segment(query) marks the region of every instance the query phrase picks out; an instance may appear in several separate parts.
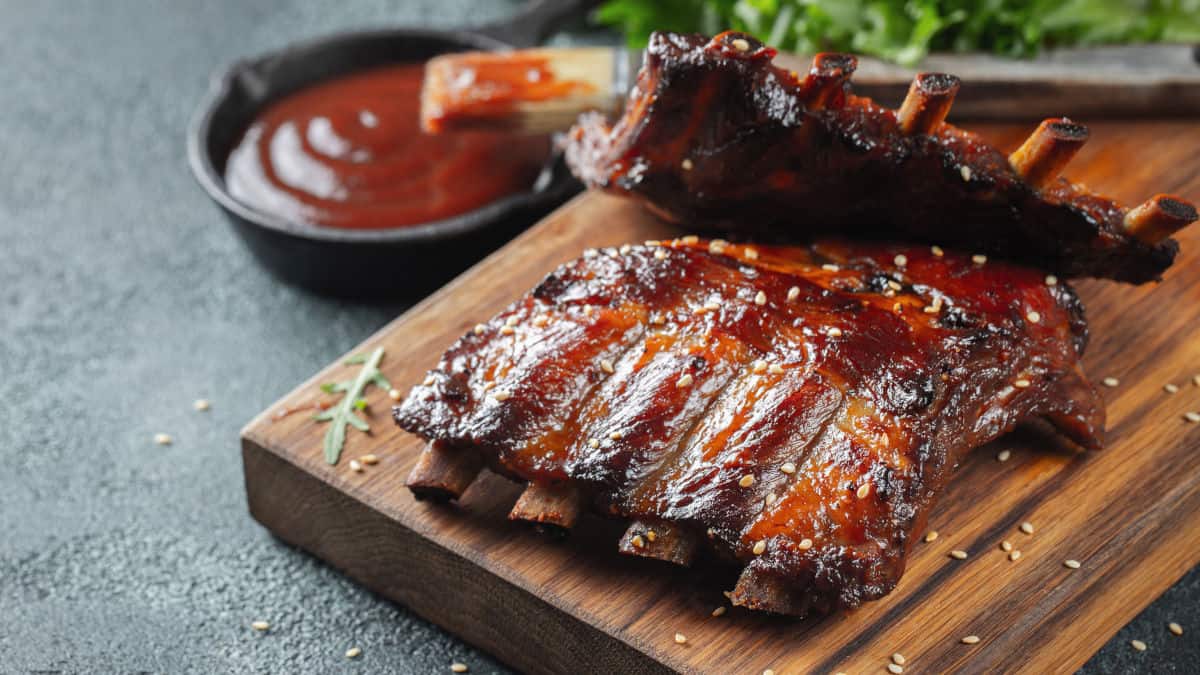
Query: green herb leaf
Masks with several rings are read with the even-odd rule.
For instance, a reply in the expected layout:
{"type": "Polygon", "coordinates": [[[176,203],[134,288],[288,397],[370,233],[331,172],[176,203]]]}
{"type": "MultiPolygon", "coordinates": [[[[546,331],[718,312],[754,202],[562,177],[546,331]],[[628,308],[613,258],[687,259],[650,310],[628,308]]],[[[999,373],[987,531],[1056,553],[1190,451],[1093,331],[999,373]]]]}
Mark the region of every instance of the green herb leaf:
{"type": "Polygon", "coordinates": [[[345,363],[353,365],[362,363],[362,367],[354,380],[320,386],[325,393],[346,392],[336,405],[316,415],[313,419],[317,421],[329,421],[331,424],[324,437],[323,448],[325,461],[331,465],[336,465],[339,460],[345,441],[347,425],[363,432],[369,432],[369,426],[367,422],[356,415],[355,410],[360,411],[366,408],[367,402],[363,395],[365,388],[372,384],[384,389],[391,388],[377,367],[383,358],[383,348],[379,347],[366,356],[349,358],[345,363]]]}

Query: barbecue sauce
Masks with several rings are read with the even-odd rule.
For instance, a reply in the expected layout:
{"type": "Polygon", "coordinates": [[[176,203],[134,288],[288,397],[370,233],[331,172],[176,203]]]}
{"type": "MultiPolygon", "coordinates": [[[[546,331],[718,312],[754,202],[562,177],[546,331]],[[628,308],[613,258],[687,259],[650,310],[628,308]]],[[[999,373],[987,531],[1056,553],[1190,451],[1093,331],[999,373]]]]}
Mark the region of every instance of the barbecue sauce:
{"type": "Polygon", "coordinates": [[[346,229],[379,229],[421,224],[470,212],[504,197],[531,188],[550,150],[546,137],[469,131],[440,136],[422,134],[419,125],[420,92],[423,76],[423,64],[404,64],[377,68],[321,83],[291,94],[265,108],[253,122],[227,160],[225,179],[231,195],[249,206],[294,221],[346,229]]]}

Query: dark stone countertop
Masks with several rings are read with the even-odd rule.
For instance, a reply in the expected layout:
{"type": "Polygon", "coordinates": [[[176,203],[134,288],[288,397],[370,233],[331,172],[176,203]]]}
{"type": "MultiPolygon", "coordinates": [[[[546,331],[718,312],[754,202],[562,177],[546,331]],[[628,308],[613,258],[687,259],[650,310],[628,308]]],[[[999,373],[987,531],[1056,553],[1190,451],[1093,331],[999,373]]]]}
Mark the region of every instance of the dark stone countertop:
{"type": "MultiPolygon", "coordinates": [[[[321,563],[276,541],[247,516],[237,439],[239,429],[251,416],[404,309],[400,303],[363,305],[321,299],[277,283],[256,265],[190,176],[184,157],[184,129],[214,70],[231,60],[343,28],[403,24],[447,26],[476,23],[511,12],[515,2],[365,0],[351,4],[253,0],[76,2],[5,2],[0,25],[0,394],[0,447],[4,460],[0,493],[0,672],[445,672],[455,659],[470,664],[472,673],[505,672],[495,661],[404,610],[361,589],[321,563]],[[257,635],[248,625],[258,618],[272,623],[271,632],[257,635]],[[174,435],[169,447],[151,442],[157,431],[174,435]],[[193,411],[193,399],[210,398],[210,412],[193,411]],[[356,644],[364,654],[350,662],[343,652],[356,644]]],[[[1084,668],[1089,673],[1194,672],[1200,655],[1200,573],[1194,570],[1125,629],[1084,668]],[[1182,623],[1188,633],[1178,639],[1164,630],[1168,619],[1182,623]],[[1135,653],[1127,644],[1134,636],[1149,643],[1149,652],[1135,653]]]]}

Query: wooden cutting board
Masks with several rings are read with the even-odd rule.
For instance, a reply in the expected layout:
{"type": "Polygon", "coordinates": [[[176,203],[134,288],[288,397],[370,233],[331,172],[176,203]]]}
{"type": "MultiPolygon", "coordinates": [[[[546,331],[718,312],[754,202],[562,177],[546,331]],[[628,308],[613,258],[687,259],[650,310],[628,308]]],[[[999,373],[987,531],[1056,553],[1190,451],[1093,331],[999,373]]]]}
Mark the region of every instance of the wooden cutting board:
{"type": "MultiPolygon", "coordinates": [[[[854,611],[806,621],[757,615],[741,610],[710,616],[734,581],[733,571],[706,568],[683,570],[652,561],[622,557],[614,550],[624,524],[589,517],[566,541],[551,541],[505,518],[520,488],[486,472],[457,506],[417,503],[403,485],[422,444],[393,426],[385,392],[369,389],[371,434],[350,430],[341,464],[331,468],[322,460],[322,426],[304,412],[276,419],[276,412],[325,400],[318,383],[351,378],[357,367],[333,363],[258,416],[243,430],[243,455],[250,512],[281,538],[318,556],[369,588],[415,611],[514,666],[530,672],[640,672],[787,673],[882,672],[891,654],[901,652],[911,672],[1073,671],[1154,598],[1200,560],[1200,425],[1184,421],[1183,413],[1200,409],[1200,388],[1191,382],[1200,367],[1200,230],[1182,235],[1183,255],[1161,285],[1134,288],[1099,282],[1081,283],[1094,335],[1085,363],[1092,378],[1117,377],[1120,384],[1103,390],[1109,406],[1110,441],[1107,450],[1082,456],[1038,429],[1019,431],[971,455],[929,519],[939,538],[916,546],[906,573],[893,594],[854,611]],[[347,460],[374,452],[382,461],[355,474],[347,460]],[[999,547],[1007,539],[1024,555],[1013,563],[999,547]],[[963,562],[947,557],[952,548],[970,552],[963,562]],[[1024,520],[1035,525],[1032,536],[1017,530],[1024,520]],[[970,633],[981,638],[974,646],[959,641],[970,633]],[[1011,449],[1011,460],[996,461],[1000,449],[1011,449]],[[1076,571],[1063,566],[1068,558],[1082,563],[1076,571]],[[1164,392],[1166,382],[1180,386],[1174,395],[1164,392]]],[[[583,194],[352,350],[386,347],[382,370],[402,392],[421,379],[451,341],[531,288],[541,277],[587,248],[679,234],[629,202],[598,194],[583,194]]],[[[1163,190],[1200,198],[1200,124],[1177,122],[1095,125],[1092,139],[1068,171],[1074,178],[1132,204],[1163,190]]],[[[990,126],[978,128],[1001,147],[1013,148],[1030,127],[990,126]]]]}

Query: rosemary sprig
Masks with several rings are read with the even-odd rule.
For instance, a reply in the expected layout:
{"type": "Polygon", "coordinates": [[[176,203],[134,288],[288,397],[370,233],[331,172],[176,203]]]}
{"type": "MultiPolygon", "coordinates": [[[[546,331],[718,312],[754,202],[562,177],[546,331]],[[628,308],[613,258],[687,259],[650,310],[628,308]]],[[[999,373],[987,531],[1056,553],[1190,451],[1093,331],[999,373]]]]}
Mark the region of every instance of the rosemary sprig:
{"type": "Polygon", "coordinates": [[[386,391],[391,388],[389,381],[384,377],[378,367],[384,352],[383,347],[378,347],[367,356],[356,356],[346,360],[346,365],[363,364],[355,380],[322,384],[321,389],[328,394],[344,392],[342,399],[334,406],[316,415],[313,420],[332,422],[324,437],[324,456],[327,463],[331,465],[337,464],[344,445],[347,424],[363,432],[369,432],[369,425],[354,412],[366,409],[367,403],[363,397],[363,393],[367,385],[372,384],[386,391]]]}

